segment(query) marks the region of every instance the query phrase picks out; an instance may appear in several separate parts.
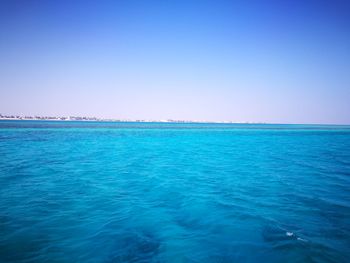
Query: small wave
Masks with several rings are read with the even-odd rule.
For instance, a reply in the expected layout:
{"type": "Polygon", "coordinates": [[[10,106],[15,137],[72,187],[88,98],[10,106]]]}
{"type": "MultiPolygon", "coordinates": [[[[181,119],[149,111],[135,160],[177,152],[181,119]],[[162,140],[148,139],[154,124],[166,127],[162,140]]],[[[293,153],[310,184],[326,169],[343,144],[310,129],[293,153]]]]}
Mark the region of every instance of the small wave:
{"type": "Polygon", "coordinates": [[[290,237],[294,235],[294,233],[292,232],[288,232],[287,230],[286,235],[290,237]]]}
{"type": "Polygon", "coordinates": [[[308,240],[298,237],[297,240],[300,241],[304,242],[308,242],[308,240]]]}

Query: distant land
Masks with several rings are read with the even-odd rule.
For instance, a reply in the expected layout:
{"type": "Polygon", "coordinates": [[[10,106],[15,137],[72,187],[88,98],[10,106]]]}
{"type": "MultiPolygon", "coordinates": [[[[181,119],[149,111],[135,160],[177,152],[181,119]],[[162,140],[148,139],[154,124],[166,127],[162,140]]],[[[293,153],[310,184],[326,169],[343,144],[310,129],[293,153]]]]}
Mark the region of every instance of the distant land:
{"type": "MultiPolygon", "coordinates": [[[[189,120],[176,120],[172,119],[160,120],[130,119],[122,119],[106,118],[102,118],[83,116],[42,116],[34,115],[36,116],[22,115],[6,115],[0,114],[0,120],[35,120],[58,121],[86,121],[109,122],[158,122],[181,123],[238,123],[240,122],[228,121],[211,121],[189,120]]],[[[246,123],[257,124],[259,123],[243,122],[246,123]]],[[[258,124],[264,124],[263,122],[258,124]]]]}
{"type": "Polygon", "coordinates": [[[284,123],[262,122],[238,121],[233,121],[227,120],[223,121],[201,120],[192,120],[170,119],[129,119],[107,118],[102,118],[86,116],[49,116],[33,115],[35,116],[27,115],[20,115],[12,114],[8,115],[0,114],[0,121],[2,120],[17,121],[21,120],[26,121],[75,121],[98,122],[128,122],[151,123],[196,123],[211,124],[209,123],[218,124],[253,124],[251,125],[260,124],[265,124],[278,125],[282,124],[289,125],[321,125],[344,126],[350,126],[347,124],[343,124],[321,123],[284,123]]]}

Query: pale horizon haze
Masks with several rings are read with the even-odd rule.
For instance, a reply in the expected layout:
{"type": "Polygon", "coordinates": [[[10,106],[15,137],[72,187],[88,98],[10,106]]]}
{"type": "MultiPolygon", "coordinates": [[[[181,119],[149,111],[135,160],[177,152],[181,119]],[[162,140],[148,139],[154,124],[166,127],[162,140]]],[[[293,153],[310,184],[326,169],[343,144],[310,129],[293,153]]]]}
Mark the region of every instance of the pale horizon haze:
{"type": "Polygon", "coordinates": [[[162,119],[250,122],[285,123],[350,124],[350,1],[125,1],[4,1],[0,3],[0,114],[9,114],[52,116],[93,116],[101,118],[164,120],[162,119]]]}

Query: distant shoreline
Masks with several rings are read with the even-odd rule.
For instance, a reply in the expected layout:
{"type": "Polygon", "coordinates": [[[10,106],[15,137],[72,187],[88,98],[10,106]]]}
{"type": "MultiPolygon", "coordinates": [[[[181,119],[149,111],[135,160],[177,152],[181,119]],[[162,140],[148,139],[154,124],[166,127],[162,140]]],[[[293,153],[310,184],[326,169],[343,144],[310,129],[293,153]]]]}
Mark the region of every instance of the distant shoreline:
{"type": "Polygon", "coordinates": [[[326,126],[350,126],[350,124],[334,124],[312,123],[277,123],[255,122],[244,122],[222,121],[197,121],[175,120],[133,120],[111,119],[104,119],[80,117],[75,117],[67,119],[53,118],[55,117],[49,118],[43,118],[45,117],[37,118],[6,118],[0,117],[0,121],[40,121],[45,122],[49,121],[56,122],[98,122],[121,123],[148,123],[181,124],[225,124],[248,125],[303,125],[326,126]]]}
{"type": "Polygon", "coordinates": [[[83,116],[85,117],[77,116],[71,116],[67,117],[63,116],[33,116],[26,115],[22,116],[18,115],[4,115],[0,114],[0,120],[23,121],[77,121],[100,122],[124,122],[147,123],[215,123],[220,124],[218,123],[247,124],[267,124],[269,123],[258,122],[260,123],[246,122],[222,121],[212,121],[190,120],[166,119],[156,120],[152,119],[146,120],[148,119],[121,119],[89,117],[83,116]]]}
{"type": "Polygon", "coordinates": [[[185,123],[183,124],[188,123],[188,124],[193,123],[199,123],[206,124],[204,123],[223,124],[274,124],[272,123],[257,123],[247,122],[215,121],[196,121],[174,120],[130,120],[108,119],[57,119],[47,119],[43,118],[39,119],[31,118],[33,119],[27,118],[0,118],[0,121],[4,120],[13,121],[47,121],[68,122],[75,122],[79,121],[80,122],[113,122],[134,123],[185,123]]]}

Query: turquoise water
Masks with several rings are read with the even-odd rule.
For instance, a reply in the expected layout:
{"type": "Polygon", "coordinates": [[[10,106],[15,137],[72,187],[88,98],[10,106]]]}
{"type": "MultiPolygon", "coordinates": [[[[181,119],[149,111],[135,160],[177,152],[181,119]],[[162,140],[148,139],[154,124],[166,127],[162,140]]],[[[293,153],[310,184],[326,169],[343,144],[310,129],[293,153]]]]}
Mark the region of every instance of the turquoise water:
{"type": "Polygon", "coordinates": [[[0,262],[350,262],[350,126],[196,124],[61,122],[24,121],[0,121],[0,262]]]}

